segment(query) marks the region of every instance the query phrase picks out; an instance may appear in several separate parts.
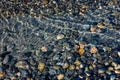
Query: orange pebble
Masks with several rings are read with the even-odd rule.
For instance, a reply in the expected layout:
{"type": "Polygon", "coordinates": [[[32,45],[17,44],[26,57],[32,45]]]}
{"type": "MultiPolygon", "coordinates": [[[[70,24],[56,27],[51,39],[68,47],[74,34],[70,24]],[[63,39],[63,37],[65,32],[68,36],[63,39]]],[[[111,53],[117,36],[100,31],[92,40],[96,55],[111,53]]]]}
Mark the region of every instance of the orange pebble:
{"type": "Polygon", "coordinates": [[[105,28],[105,26],[101,23],[99,23],[97,24],[98,28],[105,28]]]}
{"type": "Polygon", "coordinates": [[[0,72],[0,78],[4,77],[5,75],[5,73],[4,72],[0,72]]]}
{"type": "Polygon", "coordinates": [[[85,53],[85,49],[84,48],[80,48],[78,51],[79,54],[82,55],[85,53]]]}
{"type": "Polygon", "coordinates": [[[90,49],[90,53],[97,53],[98,51],[99,50],[95,47],[93,47],[90,49]]]}

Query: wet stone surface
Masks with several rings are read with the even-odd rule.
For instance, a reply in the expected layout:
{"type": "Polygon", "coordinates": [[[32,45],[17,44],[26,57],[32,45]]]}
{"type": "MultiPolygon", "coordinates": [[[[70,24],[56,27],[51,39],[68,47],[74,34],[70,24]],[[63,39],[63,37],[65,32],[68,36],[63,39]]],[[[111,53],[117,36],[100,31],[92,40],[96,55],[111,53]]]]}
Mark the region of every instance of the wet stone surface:
{"type": "Polygon", "coordinates": [[[2,0],[0,3],[0,80],[99,80],[120,80],[120,5],[120,0],[106,0],[108,1],[100,0],[69,0],[24,0],[20,1],[18,0],[12,1],[14,0],[6,1],[2,0]]]}

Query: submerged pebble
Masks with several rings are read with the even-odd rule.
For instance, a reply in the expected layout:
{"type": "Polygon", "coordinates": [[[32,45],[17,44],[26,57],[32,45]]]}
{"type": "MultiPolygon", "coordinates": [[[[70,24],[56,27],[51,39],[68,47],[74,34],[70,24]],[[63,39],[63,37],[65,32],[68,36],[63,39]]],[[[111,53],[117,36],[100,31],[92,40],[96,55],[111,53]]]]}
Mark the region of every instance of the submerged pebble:
{"type": "Polygon", "coordinates": [[[105,28],[105,26],[101,23],[99,23],[97,24],[98,28],[105,28]]]}
{"type": "Polygon", "coordinates": [[[47,52],[48,50],[46,46],[44,46],[41,48],[42,52],[47,52]]]}
{"type": "Polygon", "coordinates": [[[56,37],[57,40],[63,39],[64,37],[64,35],[62,34],[58,34],[56,37]]]}
{"type": "Polygon", "coordinates": [[[0,78],[1,78],[5,77],[5,72],[0,72],[0,78]]]}
{"type": "Polygon", "coordinates": [[[63,66],[63,68],[68,68],[69,66],[69,64],[68,63],[64,63],[63,66]]]}
{"type": "Polygon", "coordinates": [[[57,74],[57,79],[59,80],[63,80],[64,78],[64,74],[59,74],[58,76],[57,74]]]}
{"type": "Polygon", "coordinates": [[[85,49],[84,48],[80,48],[78,51],[78,52],[81,56],[84,55],[85,51],[85,49]]]}
{"type": "Polygon", "coordinates": [[[18,61],[15,65],[15,67],[23,69],[29,69],[29,68],[28,64],[24,61],[18,61]]]}
{"type": "Polygon", "coordinates": [[[43,71],[45,67],[45,64],[43,63],[39,63],[38,65],[38,69],[39,71],[43,71]]]}
{"type": "Polygon", "coordinates": [[[91,53],[97,53],[98,51],[99,50],[95,47],[91,47],[90,52],[91,53]]]}

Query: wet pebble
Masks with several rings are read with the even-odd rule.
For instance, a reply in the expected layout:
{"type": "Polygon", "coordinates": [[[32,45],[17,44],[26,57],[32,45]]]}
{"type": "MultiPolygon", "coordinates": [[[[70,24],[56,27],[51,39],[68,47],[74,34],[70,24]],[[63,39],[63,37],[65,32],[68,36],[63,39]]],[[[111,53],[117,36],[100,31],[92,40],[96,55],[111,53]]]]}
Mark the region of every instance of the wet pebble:
{"type": "Polygon", "coordinates": [[[84,68],[86,66],[83,64],[84,63],[80,64],[80,68],[84,68]]]}
{"type": "Polygon", "coordinates": [[[101,23],[99,23],[97,24],[98,28],[105,28],[105,26],[101,23]]]}
{"type": "Polygon", "coordinates": [[[22,77],[27,77],[28,75],[28,71],[24,70],[21,69],[20,72],[22,77]]]}
{"type": "Polygon", "coordinates": [[[93,26],[91,26],[90,29],[91,32],[95,32],[96,30],[97,29],[93,26]]]}
{"type": "Polygon", "coordinates": [[[64,38],[65,36],[63,34],[59,34],[56,36],[56,40],[59,40],[64,38]]]}
{"type": "Polygon", "coordinates": [[[19,77],[22,75],[20,74],[22,73],[18,72],[15,74],[19,77]]]}
{"type": "Polygon", "coordinates": [[[41,0],[41,2],[43,5],[47,5],[48,4],[48,0],[41,0]]]}
{"type": "Polygon", "coordinates": [[[117,67],[118,64],[116,62],[112,62],[111,64],[112,66],[117,67]]]}
{"type": "Polygon", "coordinates": [[[53,69],[58,70],[60,69],[60,66],[53,66],[53,69]]]}
{"type": "Polygon", "coordinates": [[[57,72],[53,69],[50,69],[49,72],[50,75],[55,75],[56,73],[57,72]]]}
{"type": "Polygon", "coordinates": [[[90,48],[90,53],[97,53],[98,51],[98,50],[95,46],[90,48]]]}
{"type": "Polygon", "coordinates": [[[111,75],[110,78],[110,80],[115,80],[116,79],[116,75],[111,75]]]}
{"type": "Polygon", "coordinates": [[[118,65],[113,68],[115,69],[120,69],[120,64],[118,64],[118,65]]]}
{"type": "Polygon", "coordinates": [[[68,63],[64,63],[63,66],[63,68],[68,68],[69,66],[69,64],[68,63]]]}
{"type": "Polygon", "coordinates": [[[57,62],[56,65],[61,66],[65,63],[62,62],[57,62]]]}
{"type": "Polygon", "coordinates": [[[3,61],[3,64],[7,64],[9,62],[13,59],[13,56],[9,55],[5,56],[5,57],[3,61]]]}
{"type": "Polygon", "coordinates": [[[120,57],[120,52],[118,52],[118,56],[120,57]]]}
{"type": "Polygon", "coordinates": [[[27,61],[18,61],[15,65],[15,67],[23,69],[29,69],[29,67],[27,63],[25,62],[27,61]]]}
{"type": "Polygon", "coordinates": [[[58,74],[57,77],[58,80],[63,80],[64,78],[64,74],[58,74]]]}
{"type": "Polygon", "coordinates": [[[5,72],[1,72],[0,70],[0,78],[6,77],[5,76],[5,72]]]}
{"type": "Polygon", "coordinates": [[[38,69],[39,71],[43,71],[45,67],[45,63],[39,63],[38,65],[38,69]]]}
{"type": "Polygon", "coordinates": [[[119,75],[120,75],[120,70],[114,70],[115,73],[119,75]]]}
{"type": "Polygon", "coordinates": [[[92,74],[92,70],[89,70],[84,73],[88,76],[91,76],[92,74]]]}
{"type": "Polygon", "coordinates": [[[109,72],[110,71],[113,71],[115,69],[112,67],[108,67],[109,72]]]}
{"type": "Polygon", "coordinates": [[[75,69],[75,65],[70,65],[69,68],[69,70],[74,70],[75,69]]]}
{"type": "Polygon", "coordinates": [[[40,50],[36,50],[35,53],[36,56],[39,56],[40,52],[40,50]]]}
{"type": "Polygon", "coordinates": [[[75,65],[80,66],[81,62],[77,59],[74,63],[75,65]]]}
{"type": "Polygon", "coordinates": [[[78,52],[81,56],[84,55],[85,51],[85,49],[84,48],[80,48],[78,51],[78,52]]]}
{"type": "Polygon", "coordinates": [[[101,74],[102,74],[106,71],[103,69],[98,69],[98,73],[101,74]]]}
{"type": "Polygon", "coordinates": [[[44,45],[41,49],[42,52],[47,52],[48,50],[49,49],[45,46],[44,45]]]}

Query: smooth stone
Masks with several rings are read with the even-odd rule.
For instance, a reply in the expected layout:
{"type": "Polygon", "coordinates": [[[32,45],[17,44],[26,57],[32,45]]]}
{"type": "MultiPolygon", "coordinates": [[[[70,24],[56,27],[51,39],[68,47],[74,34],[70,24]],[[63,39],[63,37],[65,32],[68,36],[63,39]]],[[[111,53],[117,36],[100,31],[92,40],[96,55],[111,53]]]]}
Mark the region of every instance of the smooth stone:
{"type": "Polygon", "coordinates": [[[49,72],[50,75],[55,75],[56,73],[56,71],[52,69],[50,69],[49,72]]]}
{"type": "Polygon", "coordinates": [[[29,68],[28,64],[24,61],[18,61],[15,65],[15,67],[23,69],[28,69],[29,68]]]}
{"type": "Polygon", "coordinates": [[[65,36],[63,34],[59,34],[56,36],[56,40],[59,40],[64,38],[65,36]]]}
{"type": "Polygon", "coordinates": [[[5,56],[5,57],[3,61],[3,64],[7,64],[9,62],[13,59],[13,56],[9,55],[5,56]]]}

